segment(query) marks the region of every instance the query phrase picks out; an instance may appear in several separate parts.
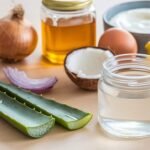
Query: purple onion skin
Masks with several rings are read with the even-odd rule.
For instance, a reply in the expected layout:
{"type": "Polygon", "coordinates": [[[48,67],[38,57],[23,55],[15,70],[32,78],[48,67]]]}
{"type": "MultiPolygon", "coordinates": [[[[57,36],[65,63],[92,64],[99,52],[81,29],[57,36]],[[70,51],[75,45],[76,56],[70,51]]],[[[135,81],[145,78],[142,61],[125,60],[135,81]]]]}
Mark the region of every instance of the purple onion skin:
{"type": "MultiPolygon", "coordinates": [[[[41,86],[40,88],[36,88],[32,87],[31,88],[29,86],[30,85],[32,86],[33,83],[28,83],[28,80],[27,82],[24,78],[24,82],[25,80],[27,85],[28,84],[28,86],[24,85],[26,86],[23,86],[21,83],[21,85],[17,82],[16,81],[17,79],[18,81],[22,73],[21,71],[17,70],[17,73],[16,70],[13,68],[9,67],[5,67],[4,69],[3,67],[3,71],[5,75],[12,84],[20,88],[33,92],[39,94],[45,93],[47,92],[54,87],[55,83],[56,84],[58,80],[56,77],[48,78],[51,79],[51,82],[46,82],[50,84],[47,84],[44,86],[45,81],[43,84],[43,86],[39,85],[41,86]],[[15,77],[11,75],[15,73],[14,72],[16,73],[15,77]],[[29,87],[29,88],[27,88],[27,87],[29,87]]],[[[31,81],[35,79],[32,79],[28,77],[28,79],[31,79],[31,81]]],[[[38,87],[38,84],[37,85],[38,87]]]]}
{"type": "MultiPolygon", "coordinates": [[[[54,86],[55,85],[51,86],[49,88],[45,88],[38,90],[30,89],[26,89],[24,90],[28,90],[34,93],[41,94],[46,93],[54,87],[54,86]]],[[[57,77],[56,80],[54,84],[56,84],[58,81],[57,77]]]]}

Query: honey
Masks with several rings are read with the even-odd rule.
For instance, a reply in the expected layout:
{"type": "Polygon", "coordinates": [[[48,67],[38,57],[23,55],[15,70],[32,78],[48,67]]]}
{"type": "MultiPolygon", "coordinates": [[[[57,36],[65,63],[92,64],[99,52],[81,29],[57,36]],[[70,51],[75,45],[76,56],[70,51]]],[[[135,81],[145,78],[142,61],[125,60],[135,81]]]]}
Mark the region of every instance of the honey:
{"type": "Polygon", "coordinates": [[[63,64],[66,54],[72,50],[82,47],[93,46],[97,45],[96,44],[96,26],[95,19],[91,18],[89,17],[91,16],[87,16],[85,17],[80,17],[72,18],[68,20],[64,19],[60,19],[57,23],[57,25],[54,24],[51,19],[47,19],[46,21],[42,20],[42,37],[43,55],[51,62],[57,64],[63,64]]]}

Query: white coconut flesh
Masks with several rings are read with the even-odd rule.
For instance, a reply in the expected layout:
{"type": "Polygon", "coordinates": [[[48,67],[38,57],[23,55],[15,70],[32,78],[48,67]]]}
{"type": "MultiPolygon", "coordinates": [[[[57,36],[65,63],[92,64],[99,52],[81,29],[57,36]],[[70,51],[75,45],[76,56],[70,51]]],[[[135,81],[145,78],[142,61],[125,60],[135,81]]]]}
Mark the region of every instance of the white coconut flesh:
{"type": "Polygon", "coordinates": [[[109,51],[105,51],[101,49],[93,48],[84,48],[82,49],[76,50],[71,53],[68,55],[66,60],[66,64],[65,64],[68,71],[73,73],[77,75],[77,77],[87,79],[99,79],[101,76],[102,66],[104,61],[109,58],[113,56],[113,54],[109,51]]]}

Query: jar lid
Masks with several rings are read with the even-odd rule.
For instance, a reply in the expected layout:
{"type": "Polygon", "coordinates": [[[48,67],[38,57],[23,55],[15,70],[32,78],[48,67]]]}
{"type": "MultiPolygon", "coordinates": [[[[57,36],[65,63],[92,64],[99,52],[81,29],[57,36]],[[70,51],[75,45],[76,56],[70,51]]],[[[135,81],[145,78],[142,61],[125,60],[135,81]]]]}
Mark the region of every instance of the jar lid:
{"type": "Polygon", "coordinates": [[[44,5],[50,9],[56,10],[69,11],[78,10],[83,9],[91,5],[93,1],[94,0],[42,0],[43,5],[44,5]]]}

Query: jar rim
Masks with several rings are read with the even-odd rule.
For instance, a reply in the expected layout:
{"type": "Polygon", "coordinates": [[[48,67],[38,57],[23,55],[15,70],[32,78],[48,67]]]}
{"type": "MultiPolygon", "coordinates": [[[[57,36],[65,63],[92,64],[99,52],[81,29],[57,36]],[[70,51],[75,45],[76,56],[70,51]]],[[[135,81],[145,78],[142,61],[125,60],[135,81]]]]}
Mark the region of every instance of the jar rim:
{"type": "Polygon", "coordinates": [[[124,54],[115,56],[107,60],[103,63],[103,70],[104,78],[108,78],[105,80],[108,80],[112,82],[114,84],[120,84],[123,86],[135,87],[135,86],[139,87],[144,86],[150,86],[150,55],[144,54],[137,54],[134,53],[130,54],[124,54]],[[128,69],[134,69],[138,71],[143,70],[143,73],[144,73],[144,69],[148,71],[149,72],[144,74],[136,75],[131,75],[118,73],[119,69],[125,71],[128,69]]]}
{"type": "Polygon", "coordinates": [[[68,14],[68,11],[64,11],[58,10],[50,9],[44,5],[42,5],[41,8],[41,10],[45,13],[50,16],[53,14],[61,16],[61,15],[64,16],[65,14],[65,17],[74,15],[79,16],[89,14],[88,10],[92,11],[93,13],[95,11],[95,7],[94,9],[93,5],[90,6],[86,8],[74,11],[72,10],[71,12],[70,10],[68,14]]]}
{"type": "Polygon", "coordinates": [[[53,10],[64,11],[73,11],[83,9],[90,6],[93,2],[93,0],[77,0],[79,1],[75,0],[42,0],[42,4],[48,8],[53,10]]]}

